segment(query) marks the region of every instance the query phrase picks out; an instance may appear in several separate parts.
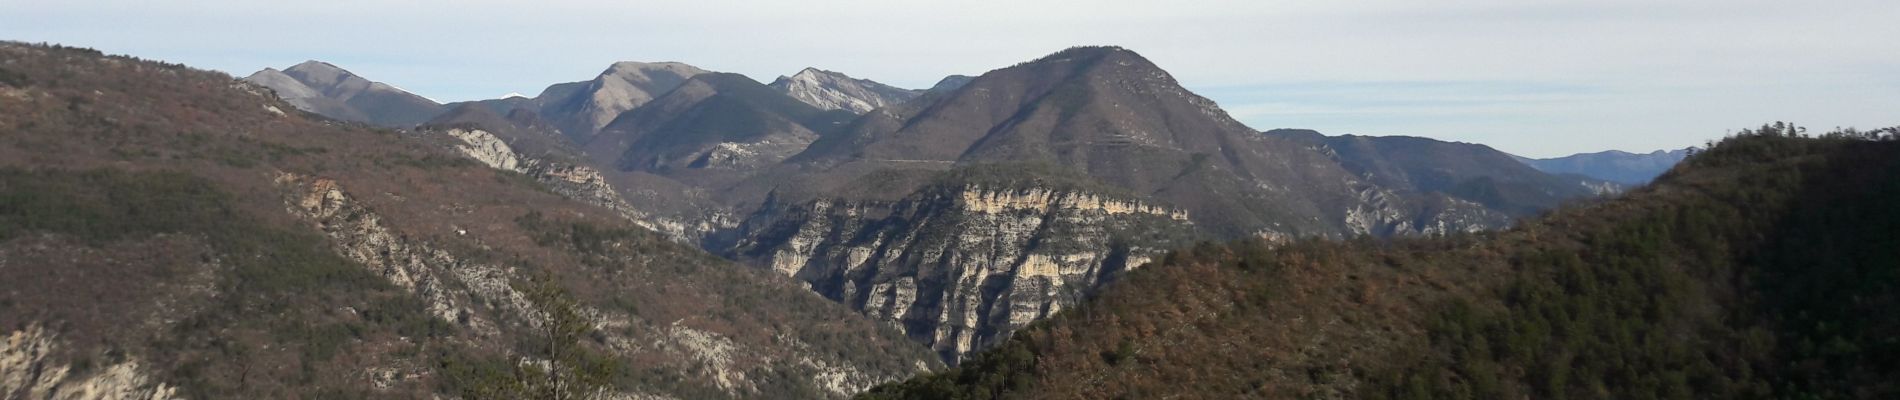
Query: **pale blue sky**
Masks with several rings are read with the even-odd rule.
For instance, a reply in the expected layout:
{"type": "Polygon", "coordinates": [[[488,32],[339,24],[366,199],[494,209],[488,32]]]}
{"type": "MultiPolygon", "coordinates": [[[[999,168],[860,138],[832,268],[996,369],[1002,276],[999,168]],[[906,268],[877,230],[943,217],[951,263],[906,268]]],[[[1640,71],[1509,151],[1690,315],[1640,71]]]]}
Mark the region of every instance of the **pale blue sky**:
{"type": "Polygon", "coordinates": [[[680,61],[767,81],[810,65],[906,87],[926,87],[946,74],[976,74],[1079,44],[1116,44],[1138,51],[1255,128],[1307,127],[1331,134],[1413,135],[1481,143],[1522,155],[1542,157],[1608,149],[1639,151],[1688,146],[1766,121],[1790,120],[1814,127],[1900,125],[1900,32],[1900,0],[1851,0],[1802,2],[1741,0],[1450,1],[999,1],[926,2],[849,0],[793,1],[543,1],[458,0],[279,2],[268,1],[0,0],[0,39],[56,42],[225,71],[237,75],[317,58],[442,101],[493,98],[512,91],[533,95],[548,84],[588,79],[615,60],[680,61]]]}

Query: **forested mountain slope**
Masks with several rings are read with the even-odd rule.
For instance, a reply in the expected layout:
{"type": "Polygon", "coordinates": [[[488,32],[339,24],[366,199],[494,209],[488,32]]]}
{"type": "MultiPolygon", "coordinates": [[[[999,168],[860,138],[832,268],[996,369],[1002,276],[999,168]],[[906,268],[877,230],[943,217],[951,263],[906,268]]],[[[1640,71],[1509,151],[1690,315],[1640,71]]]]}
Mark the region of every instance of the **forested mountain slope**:
{"type": "Polygon", "coordinates": [[[1900,395],[1900,344],[1892,336],[1900,327],[1900,239],[1900,144],[1890,130],[1800,138],[1792,126],[1779,124],[1749,131],[1693,156],[1650,186],[1608,202],[1558,210],[1508,231],[1428,238],[1340,241],[1304,240],[1282,245],[1245,241],[1180,250],[1104,289],[1099,296],[1018,333],[995,349],[978,353],[955,369],[873,389],[864,398],[1885,398],[1900,395]]]}

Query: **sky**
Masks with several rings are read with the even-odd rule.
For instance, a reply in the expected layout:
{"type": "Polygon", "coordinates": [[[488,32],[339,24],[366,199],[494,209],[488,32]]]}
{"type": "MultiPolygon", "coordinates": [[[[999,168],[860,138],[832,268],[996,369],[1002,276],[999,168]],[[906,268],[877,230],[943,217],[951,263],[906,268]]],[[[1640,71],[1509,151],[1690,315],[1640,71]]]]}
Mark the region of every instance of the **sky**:
{"type": "Polygon", "coordinates": [[[1329,134],[1406,135],[1481,143],[1522,156],[1547,157],[1612,149],[1642,152],[1699,145],[1736,129],[1789,120],[1816,129],[1900,125],[1900,22],[1900,0],[1853,0],[1329,1],[1123,0],[1073,1],[732,0],[370,1],[116,0],[0,0],[0,39],[79,46],[243,75],[316,58],[442,102],[494,98],[513,92],[533,95],[550,84],[590,79],[614,61],[682,61],[710,70],[742,73],[763,82],[812,66],[904,87],[923,88],[950,74],[975,75],[1077,45],[1118,45],[1136,51],[1167,70],[1186,87],[1221,104],[1231,115],[1257,129],[1306,128],[1329,134]]]}

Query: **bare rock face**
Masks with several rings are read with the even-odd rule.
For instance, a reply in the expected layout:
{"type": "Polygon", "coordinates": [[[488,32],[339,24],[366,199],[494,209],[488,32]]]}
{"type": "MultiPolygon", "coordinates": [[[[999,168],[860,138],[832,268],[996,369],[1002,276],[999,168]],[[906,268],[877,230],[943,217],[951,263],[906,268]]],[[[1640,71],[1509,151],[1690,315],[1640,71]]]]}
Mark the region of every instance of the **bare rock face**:
{"type": "Polygon", "coordinates": [[[52,333],[37,325],[31,325],[22,330],[12,332],[0,338],[0,395],[9,398],[63,400],[159,400],[176,399],[176,388],[149,376],[149,372],[136,358],[101,368],[92,368],[90,372],[78,372],[73,366],[53,360],[51,356],[62,346],[61,341],[52,333]]]}
{"type": "Polygon", "coordinates": [[[864,79],[856,79],[841,73],[811,68],[807,68],[794,75],[777,79],[770,86],[800,101],[823,110],[842,110],[862,114],[878,108],[903,102],[921,95],[920,91],[899,88],[864,79]]]}
{"type": "Polygon", "coordinates": [[[1077,191],[961,185],[928,189],[891,204],[815,200],[801,204],[771,204],[747,221],[748,239],[730,252],[808,283],[815,291],[905,329],[908,335],[929,345],[950,363],[1035,321],[1077,303],[1086,292],[1117,271],[1135,268],[1192,235],[1187,213],[1180,210],[1077,191]]]}

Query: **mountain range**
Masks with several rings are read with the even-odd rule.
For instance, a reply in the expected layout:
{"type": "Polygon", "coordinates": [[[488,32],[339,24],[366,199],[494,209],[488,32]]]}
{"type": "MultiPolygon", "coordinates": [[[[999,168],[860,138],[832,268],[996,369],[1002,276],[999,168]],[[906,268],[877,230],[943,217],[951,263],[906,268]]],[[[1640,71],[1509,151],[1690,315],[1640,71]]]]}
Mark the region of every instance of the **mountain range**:
{"type": "Polygon", "coordinates": [[[330,64],[317,61],[307,61],[280,71],[269,68],[254,73],[245,80],[271,88],[282,98],[301,109],[342,120],[361,122],[385,126],[411,126],[428,120],[443,110],[443,106],[434,101],[387,84],[371,81],[330,64]]]}
{"type": "Polygon", "coordinates": [[[929,90],[905,90],[812,67],[765,85],[738,74],[710,72],[681,63],[616,63],[592,81],[555,84],[538,96],[454,104],[431,125],[472,127],[546,154],[563,154],[598,171],[623,201],[623,215],[713,253],[800,279],[819,293],[901,328],[951,362],[1083,299],[1092,289],[1178,245],[1208,239],[1434,235],[1495,229],[1568,201],[1616,193],[1622,185],[1578,176],[1546,175],[1486,146],[1397,137],[1328,137],[1312,131],[1256,131],[1227,116],[1215,103],[1182,87],[1164,70],[1133,51],[1116,47],[1078,47],[976,76],[951,76],[929,90]]]}
{"type": "Polygon", "coordinates": [[[531,146],[537,129],[512,130],[513,138],[455,127],[395,132],[296,112],[283,96],[219,73],[65,47],[1,43],[0,122],[0,311],[0,398],[543,398],[587,387],[630,398],[843,398],[874,384],[934,368],[942,363],[898,331],[812,293],[795,280],[725,261],[620,217],[625,203],[593,169],[531,146]]]}
{"type": "Polygon", "coordinates": [[[142,398],[613,398],[1684,397],[1891,397],[1894,346],[1880,334],[1893,329],[1892,221],[1893,129],[1803,137],[1788,125],[1763,126],[1705,150],[1525,160],[1477,143],[1248,127],[1134,50],[1109,46],[1074,47],[976,75],[946,77],[929,89],[903,89],[812,67],[769,83],[677,62],[617,62],[590,79],[552,84],[537,95],[442,104],[318,61],[235,79],[221,73],[62,46],[0,42],[0,283],[0,397],[41,398],[120,392],[142,398]]]}
{"type": "Polygon", "coordinates": [[[1643,154],[1637,154],[1614,150],[1592,153],[1581,153],[1563,157],[1543,159],[1518,158],[1519,160],[1540,170],[1554,174],[1574,174],[1629,185],[1640,185],[1646,183],[1667,171],[1687,156],[1689,149],[1659,150],[1643,154]]]}

